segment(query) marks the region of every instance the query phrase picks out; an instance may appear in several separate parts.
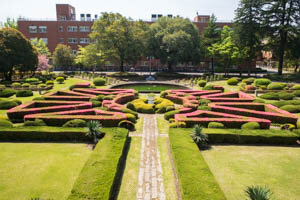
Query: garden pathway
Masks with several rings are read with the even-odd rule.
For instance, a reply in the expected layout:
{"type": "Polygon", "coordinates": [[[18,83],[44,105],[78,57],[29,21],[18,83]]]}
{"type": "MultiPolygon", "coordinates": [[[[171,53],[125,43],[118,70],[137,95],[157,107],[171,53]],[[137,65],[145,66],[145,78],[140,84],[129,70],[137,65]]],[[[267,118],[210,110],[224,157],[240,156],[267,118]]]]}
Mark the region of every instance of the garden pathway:
{"type": "Polygon", "coordinates": [[[142,138],[141,154],[140,161],[140,165],[138,179],[137,200],[165,200],[165,195],[162,174],[162,170],[160,158],[160,153],[158,147],[157,140],[158,134],[157,123],[155,115],[144,115],[144,120],[142,138]]]}

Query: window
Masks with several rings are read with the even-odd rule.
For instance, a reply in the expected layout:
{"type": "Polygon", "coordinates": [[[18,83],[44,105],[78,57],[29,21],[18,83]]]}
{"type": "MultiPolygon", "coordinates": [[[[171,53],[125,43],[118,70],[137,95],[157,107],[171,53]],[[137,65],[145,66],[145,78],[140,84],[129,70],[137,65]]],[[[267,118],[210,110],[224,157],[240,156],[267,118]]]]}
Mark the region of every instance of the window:
{"type": "Polygon", "coordinates": [[[30,40],[31,42],[36,39],[38,38],[30,38],[30,40]]]}
{"type": "Polygon", "coordinates": [[[75,55],[77,55],[77,50],[72,50],[72,53],[75,55]]]}
{"type": "Polygon", "coordinates": [[[39,32],[42,33],[47,33],[47,26],[39,26],[39,32]]]}
{"type": "Polygon", "coordinates": [[[63,32],[63,26],[59,26],[59,32],[63,32]]]}
{"type": "Polygon", "coordinates": [[[90,42],[89,38],[80,38],[80,44],[89,44],[90,42]]]}
{"type": "Polygon", "coordinates": [[[29,26],[29,32],[32,33],[37,33],[37,26],[29,26]]]}
{"type": "Polygon", "coordinates": [[[68,38],[68,43],[73,44],[77,44],[78,43],[78,39],[76,38],[68,38]]]}
{"type": "Polygon", "coordinates": [[[68,26],[68,32],[77,32],[77,26],[68,26]]]}
{"type": "Polygon", "coordinates": [[[61,21],[66,21],[66,16],[61,16],[61,21]]]}
{"type": "Polygon", "coordinates": [[[80,27],[80,32],[89,32],[90,30],[89,26],[80,26],[79,29],[80,27]]]}
{"type": "Polygon", "coordinates": [[[64,43],[64,38],[60,38],[59,43],[64,43]]]}
{"type": "Polygon", "coordinates": [[[39,38],[47,45],[48,45],[48,38],[39,38]]]}

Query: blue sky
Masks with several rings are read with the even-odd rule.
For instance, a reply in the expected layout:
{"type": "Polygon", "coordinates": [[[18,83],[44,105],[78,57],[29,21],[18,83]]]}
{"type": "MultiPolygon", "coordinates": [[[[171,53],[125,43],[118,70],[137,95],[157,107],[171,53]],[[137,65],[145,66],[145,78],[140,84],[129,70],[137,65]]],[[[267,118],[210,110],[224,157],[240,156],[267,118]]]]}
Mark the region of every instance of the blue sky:
{"type": "Polygon", "coordinates": [[[0,21],[5,21],[6,17],[12,17],[17,18],[21,16],[28,18],[42,19],[45,18],[54,19],[56,16],[55,3],[65,3],[73,5],[76,10],[77,19],[79,19],[79,14],[82,13],[98,14],[105,11],[108,12],[118,12],[125,16],[135,19],[141,19],[145,20],[151,18],[151,14],[162,14],[164,15],[169,14],[178,15],[192,19],[197,13],[205,15],[211,15],[213,12],[219,20],[231,21],[234,17],[234,10],[237,8],[239,0],[164,0],[68,0],[70,1],[62,0],[0,0],[0,21]]]}

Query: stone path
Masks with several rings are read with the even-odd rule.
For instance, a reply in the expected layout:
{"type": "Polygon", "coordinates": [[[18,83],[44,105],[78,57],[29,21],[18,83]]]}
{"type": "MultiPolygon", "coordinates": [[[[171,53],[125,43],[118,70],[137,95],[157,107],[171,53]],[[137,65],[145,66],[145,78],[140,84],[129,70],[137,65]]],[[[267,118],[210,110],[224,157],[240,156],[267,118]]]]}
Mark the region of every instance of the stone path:
{"type": "Polygon", "coordinates": [[[158,149],[157,141],[158,133],[157,124],[156,120],[155,115],[144,115],[141,152],[139,174],[138,179],[137,200],[165,200],[165,195],[162,174],[162,169],[160,159],[160,153],[158,149]]]}

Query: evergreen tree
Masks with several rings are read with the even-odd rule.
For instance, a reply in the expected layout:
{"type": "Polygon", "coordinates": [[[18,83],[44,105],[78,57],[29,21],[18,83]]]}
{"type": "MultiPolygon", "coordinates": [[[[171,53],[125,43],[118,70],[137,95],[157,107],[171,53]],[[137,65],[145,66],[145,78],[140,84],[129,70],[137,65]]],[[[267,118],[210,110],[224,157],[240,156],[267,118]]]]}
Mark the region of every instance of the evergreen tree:
{"type": "Polygon", "coordinates": [[[70,47],[62,44],[58,44],[53,54],[53,62],[55,66],[66,67],[72,66],[74,62],[75,56],[73,55],[70,47]]]}

